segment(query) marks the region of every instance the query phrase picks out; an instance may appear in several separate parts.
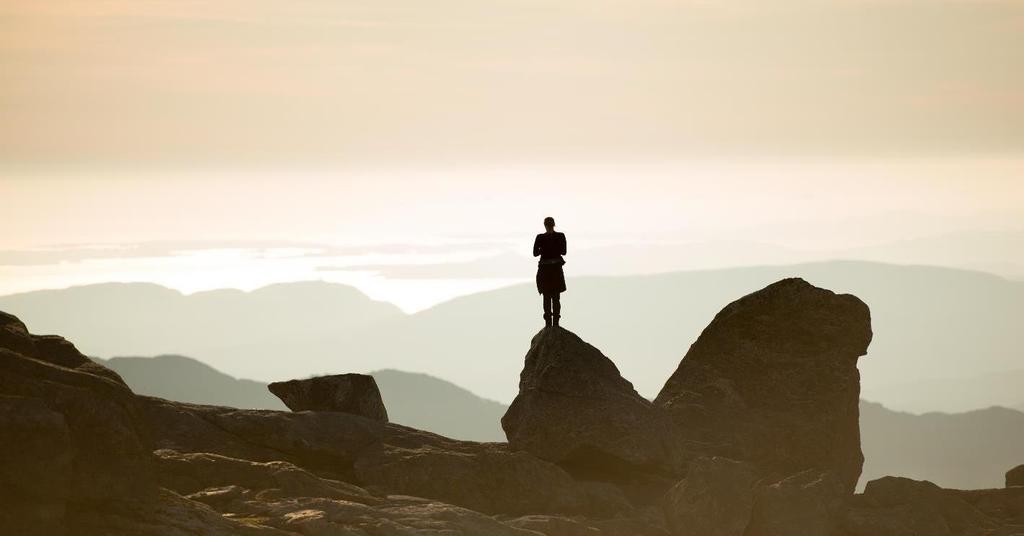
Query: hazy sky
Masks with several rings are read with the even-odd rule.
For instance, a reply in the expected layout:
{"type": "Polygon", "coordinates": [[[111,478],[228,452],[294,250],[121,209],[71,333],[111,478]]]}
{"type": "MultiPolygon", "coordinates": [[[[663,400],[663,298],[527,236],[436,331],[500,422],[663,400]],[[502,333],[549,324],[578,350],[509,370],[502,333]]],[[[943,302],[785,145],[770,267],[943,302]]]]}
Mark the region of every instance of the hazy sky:
{"type": "Polygon", "coordinates": [[[0,157],[6,162],[96,164],[152,163],[190,165],[200,162],[236,165],[423,161],[505,163],[673,158],[694,154],[838,154],[871,155],[1017,153],[1024,144],[1024,3],[1017,0],[783,0],[779,1],[617,0],[468,0],[356,2],[331,0],[1,0],[0,11],[0,157]]]}
{"type": "Polygon", "coordinates": [[[541,166],[499,169],[453,167],[442,172],[384,171],[353,173],[344,171],[184,172],[142,175],[81,173],[74,177],[9,174],[0,185],[0,196],[13,202],[6,207],[0,249],[72,244],[113,244],[165,240],[281,240],[340,244],[420,241],[441,238],[530,240],[544,215],[555,214],[563,228],[586,241],[627,240],[753,240],[791,246],[850,247],[965,229],[1021,229],[1024,225],[1024,159],[961,160],[941,158],[911,161],[692,163],[643,166],[541,166]]]}
{"type": "MultiPolygon", "coordinates": [[[[718,243],[715,260],[698,266],[806,259],[784,252],[810,250],[825,254],[960,231],[1024,231],[1024,2],[1007,0],[557,1],[544,0],[351,2],[330,0],[0,0],[0,292],[105,280],[153,280],[188,290],[224,285],[250,287],[276,280],[327,277],[351,282],[382,297],[403,295],[407,282],[393,281],[388,293],[345,266],[382,266],[388,263],[455,263],[468,274],[476,257],[497,254],[490,267],[526,248],[542,217],[554,214],[577,248],[629,242],[718,243]],[[403,247],[448,246],[443,254],[403,247]],[[334,250],[370,245],[377,251],[334,250]],[[764,254],[734,255],[746,247],[764,254]],[[381,254],[381,243],[401,251],[381,254]]],[[[504,282],[492,272],[487,282],[461,276],[420,287],[411,309],[452,294],[504,282]]],[[[1020,264],[1010,254],[984,259],[984,266],[1020,264]]]]}

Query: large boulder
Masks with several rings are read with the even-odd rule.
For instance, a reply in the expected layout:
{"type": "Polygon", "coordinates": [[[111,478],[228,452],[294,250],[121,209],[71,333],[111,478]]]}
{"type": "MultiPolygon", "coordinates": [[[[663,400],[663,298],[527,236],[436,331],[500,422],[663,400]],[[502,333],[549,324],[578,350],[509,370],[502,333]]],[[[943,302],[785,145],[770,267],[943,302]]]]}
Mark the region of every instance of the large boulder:
{"type": "Polygon", "coordinates": [[[1024,486],[1024,465],[1020,465],[1008,471],[1005,475],[1005,483],[1006,487],[1024,486]]]}
{"type": "Polygon", "coordinates": [[[666,494],[664,505],[667,521],[675,536],[744,536],[751,516],[756,476],[749,464],[719,457],[702,457],[693,462],[685,479],[681,481],[666,494]]]}
{"type": "Polygon", "coordinates": [[[0,445],[0,534],[36,535],[185,534],[235,535],[281,533],[272,528],[255,528],[226,518],[207,507],[157,486],[154,461],[137,398],[118,375],[85,357],[69,342],[60,337],[34,335],[15,317],[0,311],[0,429],[4,435],[0,445]]]}
{"type": "Polygon", "coordinates": [[[134,395],[117,376],[79,353],[72,344],[58,337],[33,335],[12,315],[0,312],[0,429],[5,434],[0,450],[0,533],[61,533],[65,526],[74,525],[68,518],[74,513],[96,509],[111,509],[152,492],[150,465],[151,454],[139,432],[134,395]]]}
{"type": "Polygon", "coordinates": [[[705,452],[753,462],[767,478],[783,478],[811,468],[835,472],[846,490],[852,494],[863,464],[859,432],[859,374],[856,360],[865,353],[872,337],[869,308],[856,297],[818,288],[800,279],[785,279],[733,302],[720,311],[688,351],[655,400],[655,405],[670,412],[687,439],[708,445],[705,452]]]}
{"type": "Polygon", "coordinates": [[[388,416],[377,385],[372,376],[360,374],[343,374],[317,377],[307,379],[270,383],[267,388],[285,403],[287,407],[293,411],[327,411],[348,413],[383,422],[388,422],[388,416]]]}
{"type": "MultiPolygon", "coordinates": [[[[282,412],[193,405],[139,397],[147,417],[147,434],[153,438],[155,448],[185,453],[208,452],[213,458],[191,458],[192,467],[213,460],[224,467],[228,458],[263,463],[286,462],[324,477],[361,486],[379,493],[412,495],[492,514],[563,513],[608,515],[630,508],[617,487],[576,481],[563,468],[523,452],[514,452],[502,444],[461,441],[401,426],[337,412],[282,412]]],[[[160,475],[174,491],[191,492],[188,482],[175,482],[165,470],[160,475]]],[[[252,487],[235,465],[230,465],[235,483],[252,487]]],[[[226,486],[231,480],[203,481],[205,486],[226,486]]],[[[161,456],[165,468],[169,457],[161,456]]]]}
{"type": "Polygon", "coordinates": [[[639,395],[630,382],[622,377],[613,362],[597,349],[562,327],[544,328],[532,340],[520,378],[519,393],[501,420],[510,446],[561,465],[576,473],[591,476],[597,473],[637,470],[673,471],[678,462],[677,452],[681,447],[667,414],[639,395]]]}

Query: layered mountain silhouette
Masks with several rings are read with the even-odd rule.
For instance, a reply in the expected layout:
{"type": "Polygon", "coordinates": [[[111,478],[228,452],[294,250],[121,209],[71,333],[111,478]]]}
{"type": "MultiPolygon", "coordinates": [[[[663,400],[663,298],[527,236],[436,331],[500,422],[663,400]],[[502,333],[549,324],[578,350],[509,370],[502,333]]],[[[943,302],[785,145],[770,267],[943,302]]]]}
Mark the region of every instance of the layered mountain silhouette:
{"type": "MultiPolygon", "coordinates": [[[[509,403],[517,390],[515,380],[524,343],[540,323],[536,293],[525,284],[462,297],[409,316],[346,287],[323,283],[278,284],[256,292],[220,291],[187,296],[151,285],[101,285],[0,297],[0,308],[18,314],[40,330],[67,334],[88,354],[100,356],[178,354],[194,357],[234,376],[273,381],[324,373],[392,369],[420,372],[455,382],[491,399],[509,403]]],[[[786,276],[798,275],[813,283],[857,295],[871,304],[875,337],[870,358],[862,360],[864,398],[899,410],[959,412],[991,406],[1022,404],[1020,400],[1007,400],[996,390],[961,388],[958,381],[1020,369],[1019,318],[1024,318],[1024,283],[977,272],[940,268],[843,261],[784,266],[669,273],[645,276],[572,278],[565,300],[565,326],[583,333],[615,360],[644,396],[652,398],[685,351],[724,302],[786,276]],[[931,388],[930,380],[954,378],[942,391],[931,388]]]]}
{"type": "Polygon", "coordinates": [[[965,375],[960,377],[912,379],[904,378],[879,385],[870,391],[869,395],[877,393],[887,399],[890,404],[912,413],[943,412],[959,412],[966,408],[983,409],[992,406],[999,406],[1024,409],[1020,402],[1024,397],[1024,369],[1014,369],[971,376],[965,375]],[[947,398],[938,398],[935,393],[947,393],[947,398]]]}
{"type": "MultiPolygon", "coordinates": [[[[889,474],[934,482],[944,487],[961,488],[995,487],[1001,484],[1006,468],[1016,462],[1024,448],[1024,412],[998,407],[958,414],[932,413],[920,415],[889,410],[880,404],[862,401],[860,405],[861,442],[865,457],[861,484],[889,474]]],[[[424,374],[382,369],[371,373],[377,382],[391,421],[458,439],[504,442],[506,438],[499,421],[509,406],[482,398],[450,382],[424,374]]],[[[185,402],[253,409],[285,410],[280,400],[269,392],[265,383],[248,380],[237,380],[195,360],[180,356],[122,357],[98,361],[117,372],[136,393],[185,402]]]]}
{"type": "Polygon", "coordinates": [[[379,387],[392,422],[409,426],[454,438],[478,441],[504,441],[504,434],[501,429],[500,419],[507,409],[506,405],[476,395],[468,390],[446,381],[429,375],[388,369],[371,372],[379,387]]]}
{"type": "Polygon", "coordinates": [[[134,357],[117,357],[106,360],[98,358],[94,360],[118,373],[136,393],[183,402],[251,409],[262,409],[283,410],[287,409],[281,401],[267,390],[267,383],[250,380],[234,378],[192,358],[176,355],[163,355],[150,358],[134,357]]]}
{"type": "Polygon", "coordinates": [[[88,354],[104,357],[140,355],[178,354],[196,357],[241,377],[258,377],[265,374],[265,364],[283,362],[282,355],[296,357],[288,348],[299,350],[325,342],[310,359],[324,361],[332,344],[325,341],[346,337],[387,320],[402,317],[404,313],[392,304],[372,300],[352,287],[318,282],[299,282],[272,285],[250,292],[229,289],[201,292],[188,295],[149,283],[110,283],[43,291],[0,297],[0,310],[15,312],[49,332],[66,334],[77,339],[88,354]]]}
{"type": "Polygon", "coordinates": [[[1009,465],[1018,464],[1024,449],[1024,412],[1001,407],[994,407],[957,414],[931,413],[920,415],[891,411],[876,403],[862,402],[860,407],[862,444],[866,461],[862,478],[865,482],[887,475],[899,475],[911,478],[929,480],[946,487],[969,489],[995,487],[1003,483],[1003,476],[1009,465]]]}
{"type": "MultiPolygon", "coordinates": [[[[500,417],[507,409],[506,405],[480,397],[452,383],[424,374],[390,370],[372,371],[388,410],[390,421],[459,439],[482,441],[505,441],[500,425],[500,417]]],[[[249,380],[236,379],[196,360],[184,356],[165,355],[153,357],[119,357],[97,361],[118,373],[136,393],[184,402],[252,409],[286,410],[281,400],[269,392],[266,383],[249,380]]]]}
{"type": "MultiPolygon", "coordinates": [[[[574,275],[615,276],[729,268],[740,266],[785,265],[841,259],[851,259],[892,264],[937,266],[986,272],[1019,281],[1024,279],[1024,232],[1008,231],[962,231],[866,246],[837,249],[794,249],[761,242],[720,240],[699,242],[618,244],[575,249],[572,255],[574,275]]],[[[358,269],[374,270],[389,278],[491,278],[522,277],[523,269],[533,263],[528,255],[507,251],[469,261],[407,264],[359,264],[358,269]]],[[[808,228],[783,230],[779,232],[807,235],[808,228]]],[[[816,229],[816,234],[827,237],[828,225],[816,229]]],[[[906,214],[887,214],[891,220],[904,220],[906,214]]],[[[325,265],[324,270],[347,270],[352,266],[333,267],[325,265]]],[[[875,219],[874,223],[882,233],[886,223],[875,219]]],[[[842,228],[831,231],[843,232],[849,229],[842,228]]]]}

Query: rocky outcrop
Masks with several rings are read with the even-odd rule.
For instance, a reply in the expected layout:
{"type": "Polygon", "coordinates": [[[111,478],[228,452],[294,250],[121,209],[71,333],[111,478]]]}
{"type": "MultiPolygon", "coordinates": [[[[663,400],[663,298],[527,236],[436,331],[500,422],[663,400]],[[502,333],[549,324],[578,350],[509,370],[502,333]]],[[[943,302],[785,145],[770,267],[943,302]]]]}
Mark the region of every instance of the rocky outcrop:
{"type": "Polygon", "coordinates": [[[347,413],[308,411],[293,413],[192,405],[139,396],[58,338],[31,336],[20,322],[5,314],[0,349],[0,423],[5,437],[0,449],[0,533],[9,534],[76,534],[412,534],[427,530],[456,534],[537,534],[507,522],[515,516],[531,515],[553,520],[565,516],[589,515],[588,528],[604,523],[638,534],[661,534],[657,519],[649,520],[628,503],[619,489],[608,484],[580,481],[556,465],[523,452],[513,452],[505,445],[460,441],[347,413]]]}
{"type": "Polygon", "coordinates": [[[857,360],[871,339],[866,306],[850,296],[839,296],[797,280],[786,280],[739,300],[721,312],[693,346],[654,404],[642,399],[602,353],[563,328],[547,328],[533,339],[520,381],[520,394],[502,421],[510,444],[461,441],[371,418],[365,408],[340,412],[336,395],[312,395],[312,382],[299,397],[325,410],[263,411],[188,404],[134,395],[116,375],[87,359],[60,337],[31,335],[15,317],[0,315],[0,534],[77,534],[345,535],[370,536],[420,534],[546,536],[1007,536],[1024,533],[1024,486],[1015,486],[1017,469],[1008,472],[1006,489],[948,490],[930,483],[890,477],[869,482],[863,494],[853,495],[850,480],[860,471],[856,429],[857,360]]]}
{"type": "Polygon", "coordinates": [[[30,334],[24,324],[13,315],[0,311],[0,347],[21,356],[48,363],[64,368],[106,378],[127,387],[124,381],[116,372],[96,363],[79,352],[72,343],[59,336],[30,334]]]}
{"type": "Polygon", "coordinates": [[[27,462],[23,456],[38,455],[37,463],[51,465],[50,470],[70,464],[70,471],[63,477],[51,481],[50,490],[57,494],[57,487],[63,488],[59,493],[73,502],[80,501],[99,504],[138,492],[138,485],[143,484],[150,455],[138,433],[134,394],[112,374],[98,373],[102,368],[78,353],[71,344],[58,337],[29,335],[23,324],[12,316],[4,314],[0,318],[0,331],[4,334],[0,349],[0,395],[5,396],[5,423],[22,430],[21,444],[5,437],[7,448],[20,450],[21,456],[3,458],[4,474],[25,470],[27,462]],[[49,439],[35,452],[23,449],[38,434],[49,439]],[[131,480],[118,475],[139,475],[131,480]]]}
{"type": "Polygon", "coordinates": [[[177,529],[210,534],[250,534],[248,529],[198,504],[161,489],[155,481],[152,453],[139,426],[140,414],[136,398],[117,375],[83,356],[68,342],[59,337],[31,335],[17,318],[0,312],[0,427],[5,437],[0,444],[0,533],[21,535],[98,534],[175,534],[177,529]],[[202,531],[203,519],[210,522],[202,531]]]}
{"type": "MultiPolygon", "coordinates": [[[[393,480],[394,475],[365,487],[319,476],[288,462],[255,462],[206,453],[181,453],[170,450],[157,450],[158,468],[162,482],[177,493],[238,519],[260,518],[262,524],[284,530],[330,534],[342,533],[371,534],[384,533],[413,534],[432,528],[458,534],[536,534],[521,529],[516,523],[502,522],[482,512],[486,508],[464,508],[447,502],[383,492],[404,484],[393,480]]],[[[559,494],[578,497],[571,480],[559,486],[521,464],[505,468],[489,467],[467,470],[433,458],[418,467],[400,466],[395,469],[396,475],[409,471],[405,476],[435,482],[433,489],[417,489],[415,495],[429,496],[441,489],[458,489],[463,482],[468,488],[461,497],[465,500],[488,484],[483,497],[495,497],[495,492],[519,496],[521,501],[529,501],[532,494],[539,500],[532,505],[523,502],[528,511],[552,510],[566,504],[559,494]],[[529,488],[512,485],[503,490],[493,484],[514,476],[524,480],[537,478],[529,488]],[[487,474],[496,480],[484,482],[480,479],[487,474]],[[538,506],[540,500],[550,501],[547,507],[538,506]]],[[[556,516],[533,515],[533,518],[560,519],[556,516]]]]}
{"type": "Polygon", "coordinates": [[[752,462],[766,477],[783,478],[808,469],[833,471],[848,492],[852,492],[860,474],[863,458],[860,447],[858,416],[859,382],[857,359],[865,353],[872,337],[868,306],[852,295],[841,295],[811,285],[800,279],[785,279],[731,303],[718,314],[691,347],[654,402],[672,415],[687,439],[706,444],[708,453],[752,462]]]}
{"type": "Polygon", "coordinates": [[[1024,465],[1020,465],[1008,471],[1005,476],[1005,483],[1006,487],[1024,486],[1024,465]]]}
{"type": "Polygon", "coordinates": [[[377,384],[372,376],[360,374],[343,374],[317,377],[307,379],[270,383],[267,388],[293,411],[327,411],[348,413],[383,422],[388,422],[387,412],[381,397],[377,384]]]}
{"type": "Polygon", "coordinates": [[[682,445],[667,414],[636,393],[631,383],[622,377],[613,362],[598,350],[567,330],[555,327],[542,329],[533,339],[520,378],[520,391],[502,419],[510,447],[559,464],[577,474],[615,479],[615,472],[638,470],[674,472],[681,462],[682,445]]]}
{"type": "Polygon", "coordinates": [[[149,415],[147,433],[153,440],[154,448],[186,453],[201,452],[256,462],[283,461],[314,471],[319,475],[390,493],[420,496],[492,514],[619,512],[630,508],[616,488],[577,481],[558,466],[524,453],[511,452],[506,445],[453,440],[422,431],[334,412],[310,412],[294,413],[186,405],[142,397],[142,404],[149,415]]]}

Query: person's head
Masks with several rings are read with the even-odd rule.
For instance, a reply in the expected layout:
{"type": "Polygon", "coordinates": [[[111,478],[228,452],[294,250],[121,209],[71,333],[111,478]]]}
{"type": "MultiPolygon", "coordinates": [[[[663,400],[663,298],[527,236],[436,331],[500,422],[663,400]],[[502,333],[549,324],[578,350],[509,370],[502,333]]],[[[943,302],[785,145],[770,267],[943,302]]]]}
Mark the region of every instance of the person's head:
{"type": "Polygon", "coordinates": [[[544,219],[544,227],[549,231],[553,230],[555,226],[555,222],[554,218],[549,216],[544,219]]]}

